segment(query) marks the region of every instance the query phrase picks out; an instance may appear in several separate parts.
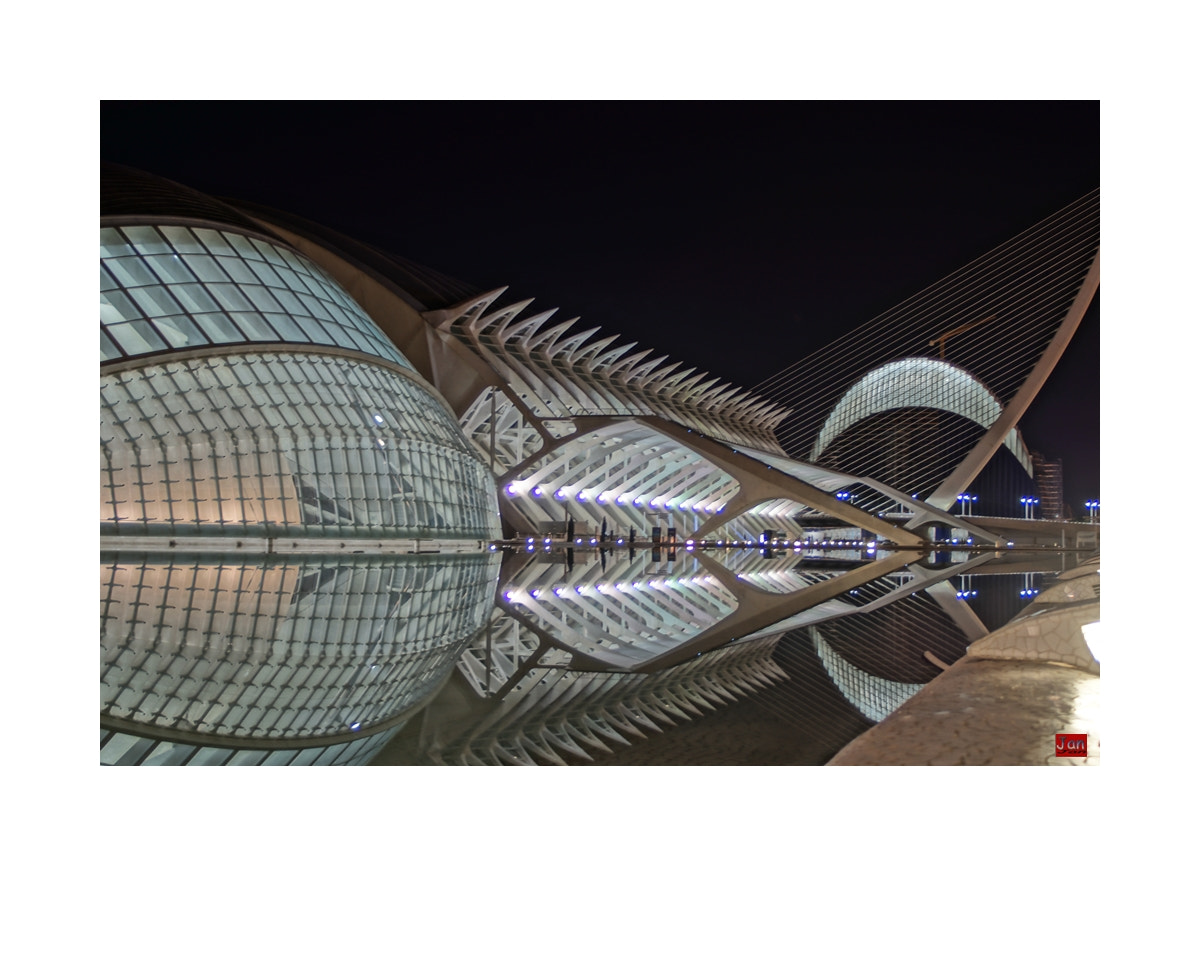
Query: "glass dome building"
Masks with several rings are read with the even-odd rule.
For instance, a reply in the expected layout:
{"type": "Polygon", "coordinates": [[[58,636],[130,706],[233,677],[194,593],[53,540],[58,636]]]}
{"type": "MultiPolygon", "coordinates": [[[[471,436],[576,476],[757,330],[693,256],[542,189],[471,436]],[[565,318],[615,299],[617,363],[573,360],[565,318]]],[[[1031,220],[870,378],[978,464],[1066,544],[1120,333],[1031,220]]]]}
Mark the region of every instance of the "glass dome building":
{"type": "Polygon", "coordinates": [[[501,532],[494,478],[465,437],[447,403],[347,291],[315,263],[264,225],[228,205],[164,180],[113,166],[103,166],[101,184],[101,757],[104,764],[357,763],[366,761],[444,681],[483,620],[493,594],[496,566],[486,547],[501,532]]]}

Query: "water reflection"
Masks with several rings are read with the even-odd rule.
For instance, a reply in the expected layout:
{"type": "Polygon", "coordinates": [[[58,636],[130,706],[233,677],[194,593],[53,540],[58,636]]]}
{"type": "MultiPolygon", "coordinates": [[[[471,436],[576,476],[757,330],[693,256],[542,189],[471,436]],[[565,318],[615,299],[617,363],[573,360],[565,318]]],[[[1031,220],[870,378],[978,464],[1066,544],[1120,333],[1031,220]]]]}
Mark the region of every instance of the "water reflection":
{"type": "Polygon", "coordinates": [[[683,722],[707,716],[718,726],[721,708],[747,700],[776,720],[803,730],[825,757],[911,696],[988,630],[1000,626],[1030,602],[1026,590],[1077,561],[1077,554],[976,554],[965,560],[935,561],[920,553],[886,554],[709,547],[663,557],[645,548],[606,554],[540,547],[520,553],[268,556],[107,553],[101,559],[102,761],[115,764],[363,763],[374,758],[393,763],[584,763],[636,743],[667,748],[666,734],[683,722]]]}
{"type": "MultiPolygon", "coordinates": [[[[102,726],[177,745],[173,758],[182,758],[191,744],[270,753],[315,747],[327,750],[396,730],[407,713],[443,686],[467,641],[485,622],[500,562],[492,555],[360,557],[196,557],[121,553],[101,556],[102,726]]],[[[103,759],[117,761],[116,749],[101,749],[103,759]]],[[[148,745],[131,744],[122,757],[148,745]]]]}

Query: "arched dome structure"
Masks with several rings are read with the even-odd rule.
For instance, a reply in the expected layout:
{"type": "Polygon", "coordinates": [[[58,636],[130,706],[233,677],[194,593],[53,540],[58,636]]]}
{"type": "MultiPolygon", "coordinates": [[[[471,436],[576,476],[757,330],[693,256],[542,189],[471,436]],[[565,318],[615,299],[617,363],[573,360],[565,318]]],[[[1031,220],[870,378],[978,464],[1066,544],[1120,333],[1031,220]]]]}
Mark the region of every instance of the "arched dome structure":
{"type": "MultiPolygon", "coordinates": [[[[910,357],[889,362],[869,372],[845,391],[824,422],[810,453],[810,459],[816,462],[839,435],[875,414],[898,409],[931,409],[960,415],[986,430],[1001,416],[1001,402],[972,373],[945,361],[926,357],[910,357]]],[[[1034,473],[1032,460],[1015,428],[1005,436],[1004,443],[1031,477],[1034,473]]]]}
{"type": "Polygon", "coordinates": [[[100,500],[102,617],[101,756],[103,763],[255,764],[364,763],[441,687],[484,619],[499,568],[486,543],[501,533],[494,478],[465,437],[450,406],[343,286],[284,238],[232,206],[147,174],[108,167],[102,170],[100,500]]]}

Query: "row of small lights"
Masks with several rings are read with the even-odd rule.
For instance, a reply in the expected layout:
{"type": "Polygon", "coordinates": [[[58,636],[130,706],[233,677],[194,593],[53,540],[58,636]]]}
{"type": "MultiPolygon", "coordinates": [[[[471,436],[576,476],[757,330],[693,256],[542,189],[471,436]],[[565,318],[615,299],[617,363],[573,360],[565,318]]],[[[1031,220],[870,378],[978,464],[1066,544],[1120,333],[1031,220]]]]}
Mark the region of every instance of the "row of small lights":
{"type": "MultiPolygon", "coordinates": [[[[602,505],[611,502],[621,506],[631,505],[639,508],[646,505],[653,509],[676,509],[687,511],[710,513],[723,513],[725,503],[715,502],[705,504],[689,501],[684,501],[678,504],[673,500],[665,500],[655,497],[647,501],[644,496],[624,493],[618,495],[614,498],[611,491],[602,491],[589,496],[586,490],[575,491],[566,487],[559,487],[554,494],[554,498],[563,501],[571,499],[586,503],[594,499],[595,503],[602,505]]],[[[527,489],[527,484],[518,481],[507,484],[506,491],[511,497],[528,493],[537,499],[545,496],[545,489],[538,484],[527,489]]]]}
{"type": "MultiPolygon", "coordinates": [[[[592,586],[578,585],[573,588],[556,586],[551,589],[556,597],[573,595],[586,596],[593,591],[602,595],[608,595],[614,592],[625,593],[647,589],[662,591],[669,588],[702,583],[713,583],[716,579],[711,575],[699,575],[690,577],[675,577],[659,580],[624,582],[613,584],[599,582],[592,586]]],[[[505,599],[519,603],[525,597],[535,599],[542,597],[544,592],[542,588],[535,588],[528,592],[520,589],[505,591],[505,599]]]]}
{"type": "MultiPolygon", "coordinates": [[[[834,547],[852,549],[865,547],[868,553],[874,553],[877,546],[876,541],[832,540],[818,542],[797,540],[790,544],[795,553],[807,549],[834,547]]],[[[718,547],[742,548],[763,547],[767,546],[788,548],[788,542],[775,539],[769,543],[761,538],[757,544],[752,541],[716,541],[714,545],[718,547]]],[[[537,540],[530,536],[526,541],[526,552],[537,552],[537,540]]],[[[693,539],[686,539],[683,544],[685,550],[694,550],[698,542],[693,539]]],[[[545,538],[541,541],[543,550],[553,548],[553,538],[545,538]]],[[[599,539],[595,537],[587,538],[588,545],[598,545],[599,539]]],[[[490,543],[488,549],[493,552],[499,549],[498,543],[490,543]]],[[[574,540],[575,545],[583,545],[586,539],[581,537],[574,540]]],[[[615,538],[615,545],[622,545],[626,542],[624,538],[615,538]]],[[[708,545],[704,542],[700,542],[701,549],[708,545]]]]}

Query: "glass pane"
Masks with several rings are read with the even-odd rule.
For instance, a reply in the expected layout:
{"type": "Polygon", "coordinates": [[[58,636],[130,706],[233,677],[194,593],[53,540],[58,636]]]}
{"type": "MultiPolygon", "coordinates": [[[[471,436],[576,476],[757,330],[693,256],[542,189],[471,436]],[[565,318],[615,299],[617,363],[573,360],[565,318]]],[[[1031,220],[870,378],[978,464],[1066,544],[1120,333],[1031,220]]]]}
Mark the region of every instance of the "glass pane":
{"type": "Polygon", "coordinates": [[[207,255],[191,255],[186,260],[188,268],[201,280],[207,282],[228,282],[229,278],[220,266],[215,258],[207,255]]]}
{"type": "Polygon", "coordinates": [[[216,302],[200,284],[181,284],[172,286],[170,291],[179,301],[186,311],[194,313],[219,311],[221,307],[216,302]]]}
{"type": "Polygon", "coordinates": [[[320,756],[324,749],[320,747],[304,749],[291,763],[293,765],[310,765],[320,756]]]}
{"type": "Polygon", "coordinates": [[[145,313],[136,307],[130,299],[120,290],[111,290],[101,295],[100,306],[100,320],[102,324],[108,324],[146,317],[145,313]]]}
{"type": "Polygon", "coordinates": [[[219,265],[235,282],[257,284],[258,280],[245,261],[234,256],[216,258],[219,265]]]}
{"type": "Polygon", "coordinates": [[[114,228],[102,228],[100,234],[100,253],[102,258],[115,257],[132,253],[132,248],[120,233],[114,228]]]}
{"type": "Polygon", "coordinates": [[[195,765],[207,766],[212,765],[223,765],[234,753],[231,749],[203,747],[186,763],[190,766],[195,765]]]}
{"type": "Polygon", "coordinates": [[[282,338],[287,341],[308,343],[312,341],[308,334],[300,327],[292,317],[276,313],[271,315],[269,319],[270,323],[279,333],[282,338]]]}
{"type": "Polygon", "coordinates": [[[148,739],[126,734],[116,733],[101,749],[101,764],[116,765],[126,765],[135,764],[148,749],[153,742],[148,739]]]}
{"type": "Polygon", "coordinates": [[[233,254],[232,247],[222,233],[212,229],[202,228],[194,228],[194,233],[212,254],[233,254]]]}
{"type": "Polygon", "coordinates": [[[115,344],[106,334],[101,328],[100,337],[101,346],[100,351],[101,361],[107,361],[112,359],[121,357],[120,351],[115,344]]]}
{"type": "Polygon", "coordinates": [[[254,302],[254,306],[260,311],[269,313],[281,311],[278,303],[266,288],[258,285],[248,286],[243,287],[244,293],[254,302]]]}
{"type": "Polygon", "coordinates": [[[227,763],[227,765],[234,766],[247,766],[260,764],[269,753],[265,750],[244,750],[236,753],[227,763]]]}
{"type": "Polygon", "coordinates": [[[275,264],[285,264],[283,259],[278,250],[273,245],[258,239],[253,239],[254,244],[261,254],[261,257],[275,264]]]}
{"type": "Polygon", "coordinates": [[[169,742],[160,742],[147,758],[142,761],[142,766],[165,766],[178,765],[196,750],[195,745],[180,744],[169,742]]]}
{"type": "Polygon", "coordinates": [[[251,262],[250,266],[262,284],[277,288],[282,288],[286,287],[283,282],[270,266],[262,262],[251,262]]]}
{"type": "Polygon", "coordinates": [[[133,244],[139,252],[151,253],[170,252],[170,247],[154,227],[146,226],[129,226],[122,229],[123,233],[133,244]]]}
{"type": "Polygon", "coordinates": [[[180,305],[169,293],[166,287],[156,285],[131,290],[130,293],[137,305],[141,307],[145,316],[165,315],[178,314],[181,310],[180,305]]]}
{"type": "Polygon", "coordinates": [[[225,309],[231,311],[252,311],[254,307],[237,286],[226,284],[213,284],[208,286],[208,290],[225,309]]]}
{"type": "Polygon", "coordinates": [[[167,348],[166,344],[150,326],[142,320],[108,326],[108,332],[128,355],[134,355],[154,351],[160,351],[167,348]]]}
{"type": "Polygon", "coordinates": [[[308,313],[303,303],[291,291],[285,290],[275,290],[273,294],[283,307],[286,312],[293,314],[307,315],[308,313]]]}
{"type": "Polygon", "coordinates": [[[129,287],[158,284],[158,278],[151,273],[141,258],[136,255],[123,258],[106,259],[105,265],[120,284],[129,287]]]}
{"type": "Polygon", "coordinates": [[[204,248],[190,229],[180,226],[159,226],[159,229],[165,236],[176,251],[185,253],[198,252],[203,252],[204,248]]]}
{"type": "Polygon", "coordinates": [[[145,262],[163,282],[194,282],[195,278],[179,255],[173,253],[162,255],[149,255],[145,257],[145,262]]]}
{"type": "Polygon", "coordinates": [[[209,313],[195,316],[195,320],[210,340],[215,343],[242,342],[246,341],[244,336],[238,331],[229,317],[222,313],[209,313]]]}
{"type": "Polygon", "coordinates": [[[188,316],[175,315],[177,316],[158,317],[154,319],[155,326],[172,347],[177,348],[190,347],[207,344],[208,341],[188,316]]]}
{"type": "Polygon", "coordinates": [[[293,320],[301,327],[305,334],[305,341],[310,341],[318,344],[331,345],[337,344],[335,339],[313,319],[305,317],[298,317],[293,320]]]}
{"type": "Polygon", "coordinates": [[[279,336],[268,324],[266,319],[260,313],[246,312],[236,312],[231,314],[238,327],[245,333],[246,337],[253,341],[279,341],[279,336]]]}
{"type": "Polygon", "coordinates": [[[241,235],[228,232],[223,232],[224,237],[230,242],[236,252],[246,258],[253,260],[261,260],[261,256],[247,237],[241,235]]]}

